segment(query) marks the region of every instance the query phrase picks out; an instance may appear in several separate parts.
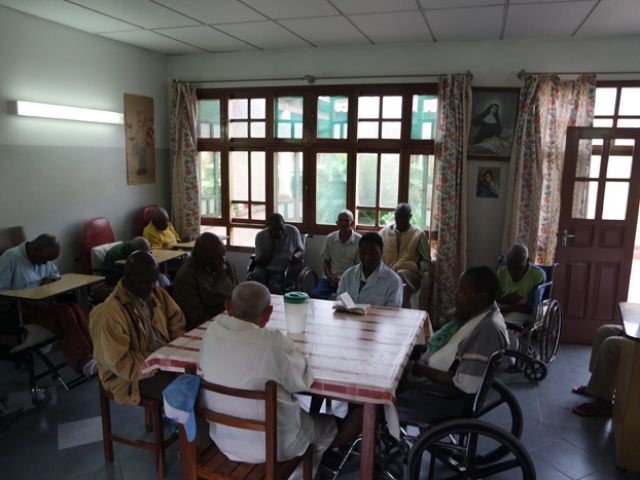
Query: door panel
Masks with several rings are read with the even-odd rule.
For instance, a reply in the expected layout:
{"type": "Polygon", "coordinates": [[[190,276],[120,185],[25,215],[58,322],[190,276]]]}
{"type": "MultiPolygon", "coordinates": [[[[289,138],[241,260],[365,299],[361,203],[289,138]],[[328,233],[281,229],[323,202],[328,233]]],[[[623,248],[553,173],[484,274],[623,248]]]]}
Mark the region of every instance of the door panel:
{"type": "Polygon", "coordinates": [[[568,131],[562,188],[558,246],[556,258],[559,264],[554,291],[565,312],[562,342],[591,344],[598,327],[608,323],[620,323],[617,303],[627,299],[640,197],[640,129],[570,127],[568,131]]]}

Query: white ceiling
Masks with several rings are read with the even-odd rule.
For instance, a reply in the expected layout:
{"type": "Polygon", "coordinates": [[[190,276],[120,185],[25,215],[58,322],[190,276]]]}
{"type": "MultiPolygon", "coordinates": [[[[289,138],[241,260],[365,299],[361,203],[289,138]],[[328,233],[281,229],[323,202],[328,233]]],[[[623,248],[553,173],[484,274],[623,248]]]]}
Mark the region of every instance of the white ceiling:
{"type": "Polygon", "coordinates": [[[379,44],[551,38],[640,34],[640,0],[0,0],[2,5],[74,28],[169,55],[196,53],[379,44]]]}

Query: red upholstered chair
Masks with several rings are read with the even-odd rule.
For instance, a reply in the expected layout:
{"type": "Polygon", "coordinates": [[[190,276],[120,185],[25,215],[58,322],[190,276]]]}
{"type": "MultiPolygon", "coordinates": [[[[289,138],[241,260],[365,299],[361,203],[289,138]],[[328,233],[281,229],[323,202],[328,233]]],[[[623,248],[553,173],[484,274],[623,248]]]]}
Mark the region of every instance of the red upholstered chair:
{"type": "Polygon", "coordinates": [[[85,221],[82,228],[80,242],[80,258],[84,274],[93,274],[91,262],[91,249],[98,246],[115,242],[114,233],[108,220],[104,217],[100,217],[85,221]]]}
{"type": "Polygon", "coordinates": [[[156,205],[150,205],[144,207],[140,210],[137,227],[137,235],[142,237],[144,228],[148,225],[151,220],[151,215],[152,211],[159,207],[156,205]]]}

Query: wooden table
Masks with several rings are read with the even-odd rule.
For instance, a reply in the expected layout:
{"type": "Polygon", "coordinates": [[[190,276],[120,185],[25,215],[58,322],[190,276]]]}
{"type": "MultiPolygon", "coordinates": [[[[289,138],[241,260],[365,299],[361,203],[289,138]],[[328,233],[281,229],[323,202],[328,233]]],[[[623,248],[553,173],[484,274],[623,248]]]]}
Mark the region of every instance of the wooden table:
{"type": "MultiPolygon", "coordinates": [[[[410,354],[425,325],[430,329],[426,312],[418,310],[376,307],[366,316],[334,312],[332,308],[333,302],[321,300],[310,300],[306,333],[300,334],[287,334],[310,360],[315,376],[315,380],[309,393],[326,398],[335,399],[364,405],[364,417],[361,465],[361,479],[373,478],[375,431],[377,405],[384,405],[387,422],[391,431],[398,434],[399,428],[396,407],[395,391],[410,354]]],[[[203,336],[211,320],[153,353],[140,367],[144,373],[157,368],[168,371],[182,372],[187,364],[197,364],[203,336]]],[[[267,327],[286,333],[283,300],[281,296],[272,295],[273,314],[267,327]]]]}
{"type": "Polygon", "coordinates": [[[622,343],[621,354],[615,380],[615,397],[613,407],[613,419],[617,457],[616,463],[619,468],[630,469],[640,471],[640,455],[638,455],[638,445],[640,445],[640,304],[620,302],[619,306],[623,323],[625,337],[631,341],[622,343]]]}
{"type": "MultiPolygon", "coordinates": [[[[187,242],[179,242],[171,246],[174,249],[193,250],[195,245],[195,240],[187,242]]],[[[220,240],[224,242],[230,238],[226,235],[217,235],[220,240]]]]}
{"type": "MultiPolygon", "coordinates": [[[[163,271],[165,274],[167,269],[166,262],[181,257],[187,254],[187,251],[168,249],[152,249],[150,253],[151,253],[156,260],[158,264],[163,266],[163,271]]],[[[125,265],[127,260],[122,259],[115,262],[118,265],[125,265]]]]}

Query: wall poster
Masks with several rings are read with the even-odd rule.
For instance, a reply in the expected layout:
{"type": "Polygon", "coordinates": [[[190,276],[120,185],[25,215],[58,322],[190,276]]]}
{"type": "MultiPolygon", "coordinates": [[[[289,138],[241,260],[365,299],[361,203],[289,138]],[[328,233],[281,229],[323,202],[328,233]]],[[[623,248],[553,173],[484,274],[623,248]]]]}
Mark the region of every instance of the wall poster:
{"type": "Polygon", "coordinates": [[[126,153],[127,169],[127,185],[133,185],[155,183],[155,147],[153,98],[135,95],[124,94],[125,116],[126,153]]]}

